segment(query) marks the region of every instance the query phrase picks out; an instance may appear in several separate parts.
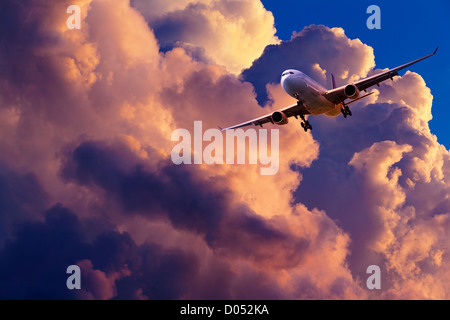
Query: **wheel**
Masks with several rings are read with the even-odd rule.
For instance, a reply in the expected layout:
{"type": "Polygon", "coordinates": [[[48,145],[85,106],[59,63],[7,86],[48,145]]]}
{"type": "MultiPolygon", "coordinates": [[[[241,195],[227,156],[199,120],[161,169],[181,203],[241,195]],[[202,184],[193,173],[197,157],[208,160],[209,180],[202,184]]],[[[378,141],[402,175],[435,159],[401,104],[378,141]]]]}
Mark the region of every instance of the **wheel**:
{"type": "Polygon", "coordinates": [[[301,124],[302,128],[305,128],[305,125],[302,121],[301,124]]]}

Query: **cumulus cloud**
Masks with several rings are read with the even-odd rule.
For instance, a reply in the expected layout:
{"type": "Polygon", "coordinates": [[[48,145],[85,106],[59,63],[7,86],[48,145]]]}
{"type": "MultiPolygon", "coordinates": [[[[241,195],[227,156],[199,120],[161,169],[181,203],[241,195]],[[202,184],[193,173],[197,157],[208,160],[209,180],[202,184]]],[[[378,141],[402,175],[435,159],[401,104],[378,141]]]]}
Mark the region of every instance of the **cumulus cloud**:
{"type": "Polygon", "coordinates": [[[82,30],[65,29],[67,1],[33,1],[17,2],[1,0],[0,25],[12,31],[1,37],[8,45],[0,48],[0,107],[0,219],[2,227],[0,253],[0,298],[104,299],[239,299],[448,298],[447,223],[450,205],[447,198],[450,172],[448,152],[428,130],[433,96],[420,75],[410,72],[377,88],[378,94],[356,104],[351,119],[312,117],[314,132],[305,134],[295,119],[280,129],[280,167],[277,176],[260,176],[259,165],[174,165],[170,160],[171,134],[177,127],[192,130],[194,120],[202,120],[204,130],[253,118],[293,103],[278,84],[280,72],[288,68],[299,68],[326,86],[332,72],[342,84],[374,72],[374,50],[357,39],[349,39],[342,29],[311,25],[281,44],[274,35],[273,18],[258,1],[113,1],[69,1],[82,7],[82,30]],[[383,290],[376,294],[365,289],[366,267],[376,263],[382,268],[383,290]],[[67,265],[78,264],[82,270],[82,291],[74,292],[65,289],[67,265]]]}
{"type": "Polygon", "coordinates": [[[261,2],[256,0],[246,0],[232,1],[228,0],[214,1],[150,1],[152,2],[137,0],[132,3],[148,20],[162,48],[184,47],[194,53],[196,57],[203,57],[202,60],[208,59],[217,64],[225,66],[230,71],[238,75],[242,69],[250,66],[253,61],[261,54],[267,44],[280,42],[275,35],[274,20],[272,13],[265,10],[261,2]],[[193,52],[191,48],[199,48],[193,52]]]}
{"type": "Polygon", "coordinates": [[[422,78],[415,73],[407,72],[403,77],[382,84],[376,99],[366,105],[360,104],[354,107],[354,116],[349,122],[338,119],[325,119],[313,123],[320,128],[314,134],[324,151],[311,167],[303,172],[304,179],[296,193],[296,198],[311,208],[315,207],[325,210],[330,217],[339,220],[341,226],[350,233],[353,245],[349,261],[353,274],[363,276],[365,266],[375,263],[384,266],[383,273],[386,287],[385,298],[447,298],[444,288],[447,284],[446,268],[443,256],[446,246],[446,241],[439,240],[439,230],[445,226],[448,212],[446,201],[448,190],[447,166],[449,153],[430,131],[427,121],[431,118],[432,97],[422,78]],[[425,233],[430,222],[434,220],[436,232],[425,233]],[[323,201],[322,194],[333,192],[335,196],[327,201],[323,201]],[[415,92],[419,99],[413,99],[404,89],[408,85],[409,92],[415,92]],[[307,183],[318,179],[322,179],[320,184],[307,183]],[[422,239],[416,238],[417,232],[421,233],[422,239]]]}

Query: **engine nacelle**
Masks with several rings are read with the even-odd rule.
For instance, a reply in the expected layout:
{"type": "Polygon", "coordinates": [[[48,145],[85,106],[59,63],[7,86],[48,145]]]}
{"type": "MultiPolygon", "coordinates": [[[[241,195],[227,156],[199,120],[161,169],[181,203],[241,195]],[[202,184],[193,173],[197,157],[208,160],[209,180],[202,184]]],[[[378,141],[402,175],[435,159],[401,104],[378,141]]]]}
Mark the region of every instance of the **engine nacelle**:
{"type": "Polygon", "coordinates": [[[355,85],[351,84],[350,84],[345,87],[344,92],[347,98],[354,99],[355,99],[359,98],[360,94],[360,92],[358,88],[355,85]]]}
{"type": "Polygon", "coordinates": [[[278,125],[284,125],[288,124],[288,118],[283,112],[279,111],[275,111],[271,116],[274,123],[278,125]]]}

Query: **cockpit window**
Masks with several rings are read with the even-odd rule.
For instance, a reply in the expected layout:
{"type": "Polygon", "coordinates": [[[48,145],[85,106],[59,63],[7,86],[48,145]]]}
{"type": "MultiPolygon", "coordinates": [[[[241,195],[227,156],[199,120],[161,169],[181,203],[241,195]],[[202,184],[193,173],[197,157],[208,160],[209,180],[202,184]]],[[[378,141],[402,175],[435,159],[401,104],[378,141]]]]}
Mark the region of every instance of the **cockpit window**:
{"type": "Polygon", "coordinates": [[[286,72],[282,74],[282,77],[286,75],[290,74],[294,75],[294,72],[290,71],[291,72],[286,72]]]}

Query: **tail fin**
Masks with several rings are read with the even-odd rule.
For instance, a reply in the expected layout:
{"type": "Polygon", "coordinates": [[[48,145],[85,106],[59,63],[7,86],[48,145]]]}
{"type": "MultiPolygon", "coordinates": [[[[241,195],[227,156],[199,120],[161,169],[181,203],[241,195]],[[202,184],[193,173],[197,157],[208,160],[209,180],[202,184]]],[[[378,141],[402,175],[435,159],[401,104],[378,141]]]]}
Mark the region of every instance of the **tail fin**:
{"type": "Polygon", "coordinates": [[[335,89],[336,87],[335,78],[333,74],[331,74],[332,85],[332,89],[335,89]]]}

